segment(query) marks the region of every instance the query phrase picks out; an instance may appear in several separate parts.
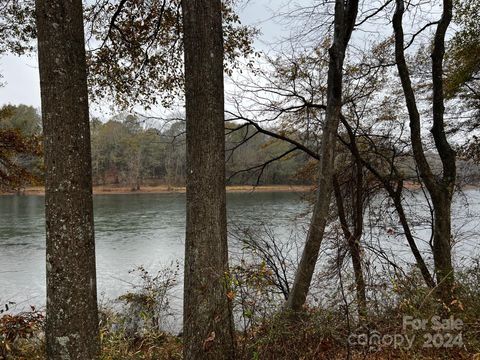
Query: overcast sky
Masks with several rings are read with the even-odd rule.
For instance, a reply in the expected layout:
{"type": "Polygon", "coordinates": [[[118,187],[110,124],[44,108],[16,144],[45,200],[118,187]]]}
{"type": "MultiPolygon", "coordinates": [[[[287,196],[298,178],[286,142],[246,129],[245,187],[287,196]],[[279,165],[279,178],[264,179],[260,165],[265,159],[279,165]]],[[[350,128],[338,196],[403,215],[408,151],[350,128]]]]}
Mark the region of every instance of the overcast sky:
{"type": "MultiPolygon", "coordinates": [[[[0,106],[7,103],[14,104],[25,104],[40,108],[40,96],[38,70],[36,54],[24,57],[6,56],[0,58],[0,73],[3,77],[0,81],[5,85],[0,88],[0,106]]],[[[275,43],[282,38],[289,35],[289,26],[280,24],[278,19],[274,15],[296,7],[296,5],[312,5],[312,0],[243,0],[244,5],[239,10],[240,18],[244,24],[253,25],[260,29],[261,34],[256,42],[256,48],[267,52],[271,44],[275,43]]],[[[386,23],[378,24],[364,24],[360,30],[356,32],[352,43],[361,48],[363,44],[367,44],[372,41],[372,37],[384,36],[392,33],[388,23],[389,19],[383,19],[386,23]]],[[[418,27],[426,21],[417,15],[410,24],[407,19],[405,23],[406,29],[418,27]]],[[[432,8],[433,4],[423,6],[428,19],[436,15],[432,8]]],[[[309,26],[317,26],[318,19],[306,18],[310,22],[309,26]]],[[[373,0],[369,6],[373,7],[377,0],[373,0]]],[[[288,23],[288,15],[283,21],[288,23]]],[[[105,107],[101,107],[104,113],[105,107]]],[[[93,112],[98,115],[97,111],[93,112]]]]}
{"type": "MultiPolygon", "coordinates": [[[[24,104],[31,105],[37,108],[40,108],[40,94],[38,69],[36,53],[31,55],[22,57],[8,56],[4,56],[0,58],[0,74],[4,77],[0,81],[5,85],[0,88],[0,105],[7,104],[24,104]]],[[[261,29],[262,34],[257,42],[257,46],[265,49],[267,43],[275,39],[283,33],[284,29],[271,18],[273,9],[277,10],[283,1],[275,0],[250,0],[242,8],[240,13],[241,19],[244,24],[255,25],[261,29]]]]}

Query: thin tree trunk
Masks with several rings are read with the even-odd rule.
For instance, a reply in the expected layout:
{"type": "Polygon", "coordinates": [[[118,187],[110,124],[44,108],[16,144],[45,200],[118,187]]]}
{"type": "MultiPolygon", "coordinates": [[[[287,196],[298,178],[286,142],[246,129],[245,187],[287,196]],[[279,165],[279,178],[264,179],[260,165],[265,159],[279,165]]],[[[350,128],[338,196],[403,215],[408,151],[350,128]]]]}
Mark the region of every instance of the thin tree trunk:
{"type": "Polygon", "coordinates": [[[434,211],[433,251],[435,270],[437,281],[437,294],[439,299],[448,306],[454,297],[454,274],[451,256],[451,205],[456,176],[456,157],[455,152],[448,143],[445,133],[444,118],[443,69],[443,60],[445,49],[445,35],[452,17],[452,0],[444,0],[442,16],[436,30],[432,55],[433,115],[433,126],[431,132],[433,136],[436,148],[442,162],[443,173],[440,179],[433,174],[426,158],[422,143],[421,132],[421,123],[414,92],[411,82],[409,72],[404,53],[404,38],[402,22],[405,9],[403,0],[396,0],[396,10],[393,19],[393,24],[395,35],[395,54],[397,66],[402,85],[409,114],[412,146],[415,159],[420,175],[431,197],[434,211]]]}
{"type": "Polygon", "coordinates": [[[63,1],[59,0],[36,0],[39,63],[46,172],[46,197],[47,285],[46,350],[48,359],[96,359],[99,353],[99,342],[92,197],[92,178],[88,103],[82,0],[63,1]]]}
{"type": "Polygon", "coordinates": [[[401,190],[402,184],[400,184],[398,189],[394,192],[391,188],[387,191],[392,199],[405,235],[405,236],[416,261],[418,267],[426,284],[430,288],[435,288],[436,284],[417,246],[406,217],[401,200],[401,190]]]}
{"type": "Polygon", "coordinates": [[[366,167],[382,184],[384,189],[385,189],[392,200],[404,232],[405,237],[416,261],[416,264],[419,269],[426,284],[430,288],[434,288],[436,285],[434,280],[417,246],[409,225],[403,206],[401,196],[403,184],[403,180],[399,182],[396,190],[387,178],[383,177],[369,162],[361,160],[366,167]]]}
{"type": "MultiPolygon", "coordinates": [[[[404,230],[404,234],[416,261],[416,263],[428,287],[433,288],[436,286],[435,282],[417,246],[414,238],[412,234],[403,208],[401,196],[403,188],[403,181],[399,179],[396,190],[388,178],[381,175],[375,167],[369,162],[363,159],[358,148],[355,135],[351,126],[343,115],[340,119],[347,132],[350,141],[349,143],[343,142],[348,147],[355,158],[358,166],[359,166],[358,162],[373,174],[382,184],[393,202],[401,224],[404,230]]],[[[399,176],[393,162],[390,167],[396,175],[399,176]]]]}
{"type": "MultiPolygon", "coordinates": [[[[340,136],[338,137],[342,142],[351,152],[356,157],[360,160],[364,167],[372,173],[383,186],[393,201],[399,217],[399,219],[404,230],[404,234],[427,286],[433,289],[436,285],[434,280],[417,246],[406,217],[402,203],[401,194],[403,185],[403,181],[398,182],[396,191],[391,182],[390,175],[384,176],[368,161],[362,157],[355,143],[355,135],[350,125],[342,114],[339,119],[346,128],[351,143],[342,140],[340,136]]],[[[280,135],[264,129],[257,124],[250,122],[259,132],[292,144],[316,160],[320,159],[319,155],[314,151],[303,145],[283,135],[280,135]]],[[[397,175],[399,175],[393,164],[391,170],[397,175]]]]}
{"type": "Polygon", "coordinates": [[[221,0],[184,0],[182,4],[184,25],[186,105],[187,169],[187,203],[184,298],[184,359],[234,359],[234,336],[231,306],[227,296],[228,278],[225,177],[224,93],[223,76],[223,46],[221,8],[221,0]]]}
{"type": "MultiPolygon", "coordinates": [[[[362,267],[361,256],[361,249],[360,240],[362,235],[363,225],[361,227],[355,226],[355,230],[353,234],[349,228],[346,217],[343,198],[340,185],[336,176],[334,176],[333,183],[334,192],[336,200],[338,212],[338,215],[344,236],[347,242],[352,261],[352,265],[354,272],[359,319],[365,319],[367,314],[367,309],[366,290],[362,267]]],[[[362,213],[360,216],[363,222],[363,208],[361,208],[362,213]]],[[[354,222],[358,225],[358,220],[354,222]]],[[[357,217],[359,214],[355,214],[357,217]]]]}
{"type": "MultiPolygon", "coordinates": [[[[382,176],[378,170],[369,162],[362,157],[355,141],[355,135],[352,128],[345,118],[341,116],[341,121],[347,131],[350,141],[350,143],[343,142],[351,151],[357,160],[361,162],[366,169],[367,169],[380,181],[394,203],[395,208],[399,217],[400,222],[404,230],[404,234],[410,247],[410,248],[427,286],[431,288],[434,288],[436,284],[417,246],[412,234],[403,208],[401,196],[403,188],[403,180],[397,181],[397,186],[396,190],[391,183],[389,177],[382,176]]],[[[393,162],[390,167],[395,175],[399,176],[393,162]]]]}
{"type": "Polygon", "coordinates": [[[361,254],[361,246],[360,242],[363,234],[363,218],[364,194],[364,185],[363,168],[356,143],[356,139],[354,138],[355,147],[357,151],[354,155],[354,159],[355,165],[353,169],[354,173],[354,184],[352,197],[353,201],[352,215],[353,223],[353,236],[350,236],[349,243],[350,252],[352,259],[352,263],[354,271],[357,292],[358,310],[360,319],[365,319],[367,315],[367,310],[366,287],[363,274],[361,254]]]}
{"type": "Polygon", "coordinates": [[[305,245],[290,294],[286,306],[288,310],[300,311],[305,303],[315,268],[324,233],[331,200],[332,184],[334,169],[336,138],[342,104],[342,94],[343,64],[345,56],[345,52],[353,30],[358,8],[358,0],[345,1],[341,0],[335,0],[335,7],[334,35],[332,47],[328,50],[330,55],[327,86],[327,104],[325,124],[322,135],[321,154],[319,164],[319,175],[317,197],[305,245]]]}

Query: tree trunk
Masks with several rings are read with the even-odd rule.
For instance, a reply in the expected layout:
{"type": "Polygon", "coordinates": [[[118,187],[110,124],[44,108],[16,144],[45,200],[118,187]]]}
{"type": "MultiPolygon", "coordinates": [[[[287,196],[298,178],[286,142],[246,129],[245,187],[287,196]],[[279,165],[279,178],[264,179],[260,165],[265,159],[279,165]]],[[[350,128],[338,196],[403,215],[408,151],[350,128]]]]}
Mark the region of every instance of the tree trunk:
{"type": "Polygon", "coordinates": [[[224,99],[223,70],[223,44],[221,10],[221,0],[184,0],[182,4],[184,27],[185,64],[187,156],[187,202],[184,298],[184,359],[234,359],[234,333],[231,306],[227,296],[228,280],[228,264],[226,214],[225,171],[224,99]]]}
{"type": "Polygon", "coordinates": [[[391,172],[397,176],[397,185],[396,190],[390,180],[391,175],[383,176],[372,164],[372,163],[362,158],[362,157],[356,143],[356,138],[352,128],[343,115],[340,119],[346,130],[351,143],[343,142],[350,150],[355,158],[359,162],[375,176],[387,192],[394,203],[395,208],[399,216],[399,219],[404,231],[405,236],[426,284],[431,288],[435,288],[435,282],[417,246],[414,238],[412,234],[403,208],[401,195],[403,190],[403,179],[398,179],[400,175],[392,162],[390,165],[391,167],[391,172]]]}
{"type": "Polygon", "coordinates": [[[367,315],[367,310],[366,287],[362,268],[360,238],[352,237],[348,238],[349,250],[351,255],[354,272],[356,292],[358,311],[359,318],[362,320],[365,320],[367,315]]]}
{"type": "Polygon", "coordinates": [[[305,303],[315,268],[326,225],[331,200],[332,184],[334,169],[336,138],[342,104],[342,94],[343,64],[346,50],[354,25],[358,8],[358,0],[345,1],[341,0],[335,0],[335,18],[333,43],[329,51],[329,65],[327,85],[327,105],[325,123],[321,140],[321,154],[319,164],[319,178],[316,202],[314,208],[305,245],[286,307],[291,310],[300,311],[305,303]]]}
{"type": "Polygon", "coordinates": [[[437,296],[443,301],[445,305],[449,306],[454,298],[454,272],[451,255],[451,197],[450,199],[447,192],[437,197],[432,197],[432,202],[434,209],[434,214],[433,255],[435,268],[435,272],[437,280],[437,296]]]}
{"type": "Polygon", "coordinates": [[[404,231],[405,236],[416,261],[417,266],[419,269],[425,282],[428,287],[433,289],[436,285],[436,284],[417,246],[414,238],[409,226],[407,218],[405,214],[401,199],[402,184],[400,184],[398,189],[394,192],[390,187],[387,191],[394,203],[395,208],[399,217],[400,222],[404,231]]]}
{"type": "MultiPolygon", "coordinates": [[[[363,206],[361,209],[355,208],[353,212],[354,218],[354,232],[352,233],[349,228],[344,207],[344,203],[340,185],[336,176],[334,176],[333,183],[334,192],[336,200],[339,220],[341,225],[344,236],[347,241],[348,246],[352,261],[352,265],[354,272],[357,302],[358,314],[361,320],[366,318],[367,310],[366,289],[362,266],[361,255],[361,248],[360,241],[363,231],[363,206]]],[[[362,189],[358,190],[358,185],[355,190],[358,198],[364,197],[357,194],[362,193],[362,189]]],[[[357,178],[360,180],[361,176],[357,178]]]]}
{"type": "MultiPolygon", "coordinates": [[[[361,320],[365,320],[367,313],[366,287],[363,272],[361,254],[361,246],[360,242],[363,234],[363,222],[364,196],[364,185],[363,168],[359,154],[354,154],[355,165],[353,169],[354,175],[354,183],[352,197],[353,200],[352,207],[353,236],[350,236],[349,243],[350,252],[352,259],[352,264],[354,271],[357,295],[358,309],[359,316],[361,320]]],[[[352,140],[356,143],[356,138],[352,140]]]]}
{"type": "Polygon", "coordinates": [[[404,52],[403,14],[405,10],[403,0],[396,0],[396,10],[393,19],[393,25],[395,36],[395,57],[409,115],[412,147],[416,163],[421,177],[432,199],[434,214],[433,252],[435,271],[437,278],[437,296],[447,307],[453,299],[454,287],[454,275],[451,254],[451,205],[456,176],[456,155],[446,138],[444,122],[443,64],[445,48],[445,34],[452,18],[452,9],[453,5],[451,0],[444,0],[442,16],[436,29],[432,54],[432,84],[433,96],[432,100],[433,120],[433,126],[431,130],[438,153],[442,162],[443,172],[441,178],[434,175],[426,158],[422,143],[421,130],[421,122],[404,52]]]}
{"type": "Polygon", "coordinates": [[[432,99],[433,125],[431,132],[434,139],[435,145],[442,162],[443,170],[442,178],[436,182],[436,191],[430,192],[434,209],[434,226],[433,249],[434,261],[438,287],[438,295],[445,305],[449,306],[454,297],[454,273],[451,255],[451,209],[452,199],[456,178],[456,154],[447,140],[445,132],[444,117],[445,108],[444,104],[443,75],[443,62],[445,50],[445,40],[446,32],[452,19],[453,4],[452,0],[444,0],[442,16],[436,29],[432,54],[432,75],[433,95],[432,99]]]}
{"type": "Polygon", "coordinates": [[[59,0],[36,0],[39,61],[46,172],[46,202],[47,282],[46,352],[49,359],[96,359],[99,353],[99,342],[95,263],[90,137],[82,0],[65,1],[59,0]]]}

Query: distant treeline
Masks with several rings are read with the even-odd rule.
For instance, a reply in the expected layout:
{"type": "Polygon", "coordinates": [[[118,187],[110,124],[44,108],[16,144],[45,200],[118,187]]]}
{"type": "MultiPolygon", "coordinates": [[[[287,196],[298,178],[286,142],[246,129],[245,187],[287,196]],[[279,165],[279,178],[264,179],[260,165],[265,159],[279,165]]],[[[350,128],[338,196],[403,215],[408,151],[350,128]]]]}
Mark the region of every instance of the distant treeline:
{"type": "MultiPolygon", "coordinates": [[[[105,122],[95,119],[91,121],[92,161],[94,185],[116,185],[127,186],[137,189],[143,185],[160,185],[181,186],[185,184],[186,165],[185,160],[185,123],[181,121],[173,121],[161,127],[146,126],[145,121],[136,116],[120,114],[105,122]]],[[[297,175],[308,163],[308,158],[300,152],[290,154],[277,161],[267,162],[287,151],[290,146],[278,140],[273,140],[264,134],[257,134],[252,137],[253,132],[245,127],[232,131],[238,124],[232,124],[226,131],[226,174],[229,184],[235,185],[244,184],[256,184],[258,180],[261,185],[284,184],[303,184],[307,181],[297,175]],[[265,167],[261,166],[268,163],[265,167]]],[[[15,106],[7,105],[9,113],[0,119],[0,128],[17,128],[24,136],[41,135],[41,117],[33,107],[23,105],[15,106]]],[[[42,162],[20,154],[14,156],[16,162],[42,178],[42,162]]]]}
{"type": "MultiPolygon", "coordinates": [[[[161,126],[147,126],[145,119],[128,114],[118,114],[105,123],[95,118],[91,122],[92,161],[94,185],[116,185],[138,189],[143,185],[184,186],[186,170],[185,153],[185,122],[180,120],[172,121],[161,126]]],[[[274,139],[239,123],[229,123],[226,127],[226,174],[229,185],[242,185],[311,184],[315,175],[308,163],[312,160],[302,152],[296,151],[288,153],[292,146],[280,140],[274,139]]],[[[1,135],[1,129],[13,129],[24,136],[26,140],[40,136],[42,132],[40,115],[33,107],[22,105],[15,106],[7,105],[0,108],[0,150],[0,158],[8,156],[8,163],[0,162],[0,175],[9,174],[5,164],[13,164],[18,167],[23,167],[35,176],[41,182],[43,178],[42,158],[26,153],[15,153],[14,148],[25,149],[25,143],[9,144],[15,137],[1,135]]],[[[458,172],[457,182],[461,185],[478,185],[480,181],[480,170],[479,165],[470,161],[457,160],[458,172]]],[[[404,157],[398,159],[405,178],[414,180],[416,176],[415,165],[412,158],[404,157]]],[[[441,165],[437,155],[427,154],[434,169],[440,169],[441,165]]],[[[31,185],[31,178],[26,178],[26,185],[31,185]]]]}
{"type": "MultiPolygon", "coordinates": [[[[180,186],[185,184],[186,165],[185,160],[185,122],[175,121],[162,128],[145,127],[140,119],[131,115],[123,116],[119,115],[104,123],[98,120],[93,120],[91,125],[92,143],[92,160],[94,183],[98,185],[111,184],[119,184],[128,185],[135,189],[144,184],[164,184],[174,186],[180,186]]],[[[306,181],[296,176],[309,160],[301,153],[291,155],[263,166],[262,165],[286,152],[290,148],[287,144],[260,134],[250,137],[253,133],[245,127],[238,130],[226,129],[226,175],[230,184],[250,184],[259,182],[259,184],[300,184],[306,181]]]]}

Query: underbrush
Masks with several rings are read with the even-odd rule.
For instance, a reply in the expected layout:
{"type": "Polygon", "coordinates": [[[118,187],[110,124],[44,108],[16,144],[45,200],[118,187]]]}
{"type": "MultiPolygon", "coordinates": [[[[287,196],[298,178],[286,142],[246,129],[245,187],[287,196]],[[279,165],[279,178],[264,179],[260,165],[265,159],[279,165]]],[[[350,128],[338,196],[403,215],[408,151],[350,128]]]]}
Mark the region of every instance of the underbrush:
{"type": "Polygon", "coordinates": [[[132,289],[118,298],[119,306],[103,306],[100,313],[100,332],[102,347],[100,360],[146,359],[173,360],[182,358],[182,344],[180,338],[164,331],[168,318],[172,316],[170,303],[172,292],[176,284],[180,264],[176,263],[152,274],[143,267],[139,267],[130,272],[141,281],[132,284],[132,289]]]}
{"type": "MultiPolygon", "coordinates": [[[[263,266],[253,266],[232,272],[232,284],[236,309],[236,317],[239,328],[237,335],[237,359],[263,359],[269,360],[322,359],[480,359],[480,267],[478,263],[464,271],[457,273],[457,299],[447,306],[438,304],[430,290],[423,286],[418,277],[412,274],[397,278],[388,295],[389,301],[382,297],[370,299],[368,316],[360,320],[354,311],[355,304],[338,302],[333,306],[307,306],[302,313],[293,315],[282,311],[281,302],[272,294],[274,283],[268,270],[263,266]],[[440,324],[448,328],[434,329],[434,318],[440,311],[442,315],[440,324]],[[413,326],[424,321],[424,329],[413,326]]],[[[170,290],[175,286],[176,269],[149,274],[143,267],[135,270],[141,282],[120,298],[115,306],[103,306],[100,312],[100,334],[102,346],[101,360],[158,359],[182,359],[182,338],[164,331],[163,326],[171,311],[169,305],[170,290]]],[[[33,308],[28,312],[13,314],[9,311],[4,311],[0,318],[0,359],[44,359],[44,314],[33,308]]]]}
{"type": "Polygon", "coordinates": [[[12,303],[6,304],[0,319],[0,359],[43,359],[44,347],[43,329],[44,323],[44,314],[33,307],[29,311],[16,314],[9,314],[9,305],[14,305],[12,303]]]}
{"type": "Polygon", "coordinates": [[[435,297],[432,290],[424,286],[417,273],[397,278],[388,295],[389,301],[381,297],[369,302],[369,315],[361,320],[351,308],[341,301],[327,307],[305,307],[301,314],[292,314],[279,310],[274,317],[263,319],[243,333],[239,340],[242,359],[305,359],[405,359],[459,359],[480,360],[480,280],[480,267],[478,262],[467,270],[457,273],[456,299],[447,305],[439,303],[435,297]]]}

